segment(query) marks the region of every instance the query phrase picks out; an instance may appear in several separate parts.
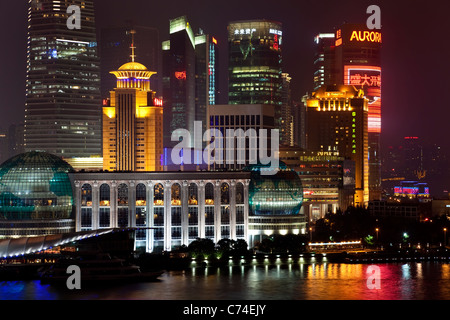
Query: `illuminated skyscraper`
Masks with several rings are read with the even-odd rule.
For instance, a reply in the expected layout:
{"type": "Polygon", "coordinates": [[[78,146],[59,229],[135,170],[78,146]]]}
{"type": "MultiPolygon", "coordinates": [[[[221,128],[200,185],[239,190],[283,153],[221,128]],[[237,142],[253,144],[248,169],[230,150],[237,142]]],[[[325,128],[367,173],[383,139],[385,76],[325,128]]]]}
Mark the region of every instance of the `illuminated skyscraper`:
{"type": "MultiPolygon", "coordinates": [[[[319,62],[316,60],[318,66],[323,64],[323,85],[351,85],[363,90],[365,96],[368,100],[369,113],[368,117],[369,161],[369,178],[370,200],[379,200],[381,197],[381,165],[380,144],[381,122],[381,47],[382,39],[380,30],[368,30],[365,25],[355,24],[344,24],[336,30],[333,38],[330,34],[318,41],[316,36],[317,49],[319,62]],[[323,62],[319,60],[323,58],[323,62]]],[[[314,78],[316,84],[322,84],[320,75],[317,80],[315,73],[314,78]]]]}
{"type": "Polygon", "coordinates": [[[155,72],[150,71],[143,65],[134,61],[134,46],[132,43],[132,61],[123,65],[116,71],[110,72],[117,77],[117,87],[111,93],[110,100],[104,101],[103,112],[103,169],[111,171],[162,171],[163,137],[163,114],[162,101],[155,97],[155,92],[150,89],[150,78],[155,72]]]}
{"type": "Polygon", "coordinates": [[[362,92],[353,88],[352,86],[326,87],[323,86],[315,92],[307,101],[307,150],[321,152],[324,154],[337,154],[341,157],[354,161],[355,165],[355,186],[354,205],[366,205],[369,200],[369,169],[368,146],[368,99],[362,96],[362,92]]]}
{"type": "Polygon", "coordinates": [[[170,39],[162,43],[163,57],[163,86],[164,108],[164,148],[170,148],[179,143],[171,141],[172,133],[179,129],[186,129],[193,133],[195,121],[202,121],[204,131],[207,124],[207,106],[216,104],[218,91],[217,72],[218,55],[217,50],[217,40],[213,37],[200,31],[196,34],[185,16],[170,20],[170,39]]]}
{"type": "Polygon", "coordinates": [[[289,133],[285,126],[291,119],[284,117],[290,112],[283,112],[283,96],[282,55],[283,34],[282,29],[282,24],[279,22],[262,19],[260,20],[254,20],[236,21],[229,23],[228,28],[229,62],[229,90],[228,94],[229,104],[270,104],[275,106],[275,128],[280,130],[280,143],[290,145],[289,133]]]}
{"type": "Polygon", "coordinates": [[[50,0],[29,1],[28,16],[28,41],[26,101],[24,128],[24,142],[26,151],[41,150],[66,158],[97,156],[101,156],[101,125],[100,72],[97,48],[93,0],[54,1],[50,0]],[[81,10],[81,29],[70,30],[67,25],[67,21],[70,15],[66,12],[68,5],[78,5],[81,10]]]}
{"type": "Polygon", "coordinates": [[[282,57],[281,53],[282,49],[282,25],[278,22],[266,20],[250,20],[248,21],[241,21],[231,22],[228,27],[229,55],[229,104],[270,104],[281,106],[282,102],[282,57]]]}

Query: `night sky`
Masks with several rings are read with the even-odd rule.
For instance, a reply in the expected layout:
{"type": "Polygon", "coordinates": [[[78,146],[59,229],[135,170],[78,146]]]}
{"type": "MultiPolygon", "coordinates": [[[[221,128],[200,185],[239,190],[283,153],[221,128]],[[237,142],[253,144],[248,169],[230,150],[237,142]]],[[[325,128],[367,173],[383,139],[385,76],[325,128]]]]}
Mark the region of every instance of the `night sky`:
{"type": "MultiPolygon", "coordinates": [[[[298,99],[312,88],[314,43],[313,38],[318,33],[332,31],[344,22],[365,23],[367,18],[366,9],[370,4],[378,4],[381,9],[383,39],[382,60],[382,148],[398,142],[405,136],[417,136],[426,141],[450,147],[448,136],[450,110],[447,95],[450,88],[450,54],[449,27],[450,4],[446,1],[394,1],[328,0],[324,1],[302,0],[293,1],[243,0],[214,1],[198,0],[174,0],[162,1],[140,0],[95,0],[97,27],[119,25],[130,19],[138,24],[156,27],[160,30],[161,41],[168,39],[169,19],[186,14],[194,28],[201,28],[207,33],[215,35],[221,46],[221,87],[226,91],[227,53],[227,22],[235,20],[266,18],[283,22],[283,47],[284,71],[292,76],[292,89],[294,97],[298,99]]],[[[0,94],[0,128],[7,129],[10,124],[23,121],[25,95],[27,0],[0,0],[1,5],[0,34],[1,43],[0,58],[1,63],[0,94]]]]}

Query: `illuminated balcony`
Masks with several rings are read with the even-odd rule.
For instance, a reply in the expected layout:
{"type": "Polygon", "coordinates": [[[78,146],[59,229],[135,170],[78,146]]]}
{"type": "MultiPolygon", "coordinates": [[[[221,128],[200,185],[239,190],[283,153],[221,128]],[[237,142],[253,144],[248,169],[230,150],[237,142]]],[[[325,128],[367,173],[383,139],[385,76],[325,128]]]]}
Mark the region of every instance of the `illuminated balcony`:
{"type": "Polygon", "coordinates": [[[136,200],[136,206],[146,206],[146,200],[136,200]]]}

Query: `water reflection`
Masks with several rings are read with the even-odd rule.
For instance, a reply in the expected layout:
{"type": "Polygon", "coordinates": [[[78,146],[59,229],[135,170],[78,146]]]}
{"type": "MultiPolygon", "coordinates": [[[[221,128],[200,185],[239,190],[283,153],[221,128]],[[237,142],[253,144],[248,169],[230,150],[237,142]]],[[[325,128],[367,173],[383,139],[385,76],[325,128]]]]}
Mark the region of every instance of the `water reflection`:
{"type": "Polygon", "coordinates": [[[260,300],[264,299],[271,300],[301,299],[308,300],[363,300],[450,299],[450,264],[434,262],[377,264],[380,269],[380,289],[368,290],[367,281],[369,264],[342,264],[322,262],[301,263],[296,259],[291,261],[285,260],[239,262],[222,268],[212,267],[195,267],[182,271],[170,271],[162,275],[159,281],[146,283],[123,285],[113,289],[107,288],[84,288],[80,291],[76,292],[41,284],[37,281],[0,282],[0,299],[19,300],[33,299],[42,300],[65,299],[83,299],[184,300],[260,300]]]}

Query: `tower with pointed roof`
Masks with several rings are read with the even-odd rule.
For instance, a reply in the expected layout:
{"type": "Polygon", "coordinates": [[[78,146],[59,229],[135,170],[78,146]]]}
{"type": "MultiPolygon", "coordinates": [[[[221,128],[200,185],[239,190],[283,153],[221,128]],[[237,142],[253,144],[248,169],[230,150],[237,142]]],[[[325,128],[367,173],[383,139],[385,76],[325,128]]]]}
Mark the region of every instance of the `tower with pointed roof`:
{"type": "MultiPolygon", "coordinates": [[[[150,89],[150,78],[157,72],[150,71],[143,65],[135,61],[135,47],[133,39],[131,46],[131,61],[124,64],[117,70],[110,72],[118,78],[116,88],[110,92],[110,99],[103,101],[103,169],[110,171],[162,171],[161,159],[163,148],[163,114],[162,101],[156,98],[155,92],[150,89]]],[[[133,37],[135,32],[131,31],[133,37]]]]}

